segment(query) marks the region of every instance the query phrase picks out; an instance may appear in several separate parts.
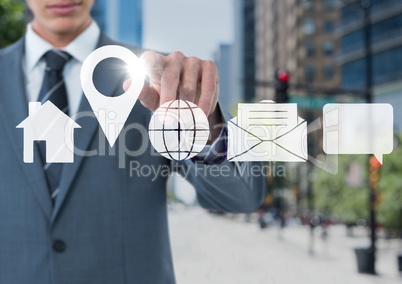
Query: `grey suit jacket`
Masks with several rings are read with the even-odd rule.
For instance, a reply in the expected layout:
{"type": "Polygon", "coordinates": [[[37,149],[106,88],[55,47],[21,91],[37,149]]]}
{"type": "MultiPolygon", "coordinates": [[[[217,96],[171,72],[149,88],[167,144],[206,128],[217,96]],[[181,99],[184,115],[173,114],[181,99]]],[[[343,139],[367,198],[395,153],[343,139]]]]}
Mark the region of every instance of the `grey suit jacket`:
{"type": "MultiPolygon", "coordinates": [[[[126,125],[136,125],[120,136],[114,148],[110,148],[84,95],[79,109],[88,115],[76,121],[83,127],[75,131],[75,144],[86,156],[76,154],[74,163],[64,165],[59,195],[53,207],[39,156],[36,152],[34,164],[23,163],[23,131],[15,127],[28,116],[22,61],[24,47],[23,39],[13,45],[0,51],[0,257],[0,284],[83,284],[94,283],[99,284],[148,283],[152,284],[175,283],[168,231],[165,182],[166,174],[156,177],[138,171],[139,167],[153,169],[172,166],[168,160],[154,153],[147,138],[142,139],[141,127],[146,130],[151,113],[138,102],[133,109],[126,125]],[[142,154],[138,156],[123,153],[125,148],[131,151],[142,149],[142,154]]],[[[212,166],[194,164],[191,160],[178,164],[179,170],[184,171],[197,190],[199,203],[204,207],[235,212],[247,212],[255,210],[264,198],[264,177],[251,177],[246,173],[240,173],[233,163],[224,162],[213,167],[224,168],[226,177],[216,175],[216,170],[208,171],[212,166]]],[[[120,86],[110,86],[107,75],[101,73],[94,77],[95,85],[101,85],[112,93],[116,93],[120,86]]],[[[101,36],[99,46],[113,44],[107,37],[101,36]]]]}

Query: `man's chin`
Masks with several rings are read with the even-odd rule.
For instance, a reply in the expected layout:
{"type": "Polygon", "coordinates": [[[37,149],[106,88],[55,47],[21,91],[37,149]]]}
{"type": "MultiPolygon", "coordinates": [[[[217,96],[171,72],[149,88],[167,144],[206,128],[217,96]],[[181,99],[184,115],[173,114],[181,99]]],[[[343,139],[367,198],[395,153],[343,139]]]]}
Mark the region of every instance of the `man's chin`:
{"type": "Polygon", "coordinates": [[[83,23],[77,23],[77,20],[66,17],[64,18],[59,18],[52,21],[51,28],[55,34],[57,34],[61,36],[72,36],[80,34],[88,25],[89,24],[83,23]]]}

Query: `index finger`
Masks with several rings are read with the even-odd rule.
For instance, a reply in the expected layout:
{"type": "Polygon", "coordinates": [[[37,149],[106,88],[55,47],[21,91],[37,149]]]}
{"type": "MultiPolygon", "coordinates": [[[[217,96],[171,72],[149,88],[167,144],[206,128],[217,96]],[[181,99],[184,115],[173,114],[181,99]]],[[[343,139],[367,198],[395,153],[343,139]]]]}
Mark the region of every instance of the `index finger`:
{"type": "Polygon", "coordinates": [[[181,52],[175,52],[168,56],[161,78],[160,106],[167,102],[177,99],[177,96],[180,79],[182,67],[185,57],[181,52]]]}
{"type": "Polygon", "coordinates": [[[216,102],[217,90],[218,73],[215,64],[211,61],[205,61],[203,64],[201,78],[201,92],[200,97],[198,102],[198,106],[202,109],[207,116],[210,114],[212,108],[214,103],[216,102]]]}

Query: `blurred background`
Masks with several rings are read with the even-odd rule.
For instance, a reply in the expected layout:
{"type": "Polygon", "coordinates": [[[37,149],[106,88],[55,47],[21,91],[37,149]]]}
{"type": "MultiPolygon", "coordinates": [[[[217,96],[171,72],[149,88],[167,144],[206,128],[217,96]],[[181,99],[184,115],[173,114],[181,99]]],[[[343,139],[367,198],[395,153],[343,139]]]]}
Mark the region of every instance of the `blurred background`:
{"type": "MultiPolygon", "coordinates": [[[[214,60],[219,68],[221,90],[220,94],[221,104],[236,115],[237,102],[256,102],[267,99],[298,104],[299,115],[309,122],[308,152],[312,159],[324,166],[317,167],[314,163],[271,163],[267,165],[267,196],[261,208],[255,213],[237,215],[226,212],[209,212],[197,206],[194,189],[179,176],[173,175],[168,182],[171,240],[178,283],[340,283],[344,284],[377,283],[402,283],[402,166],[400,136],[402,125],[402,0],[211,0],[197,1],[175,0],[168,1],[148,0],[96,0],[92,13],[102,30],[116,40],[163,52],[181,50],[187,55],[214,60]],[[322,108],[326,103],[363,102],[384,102],[392,104],[394,111],[394,151],[389,155],[385,155],[382,167],[374,158],[367,155],[339,156],[335,164],[322,151],[322,108]]],[[[0,47],[7,46],[22,36],[31,17],[24,1],[0,0],[0,47]]]]}

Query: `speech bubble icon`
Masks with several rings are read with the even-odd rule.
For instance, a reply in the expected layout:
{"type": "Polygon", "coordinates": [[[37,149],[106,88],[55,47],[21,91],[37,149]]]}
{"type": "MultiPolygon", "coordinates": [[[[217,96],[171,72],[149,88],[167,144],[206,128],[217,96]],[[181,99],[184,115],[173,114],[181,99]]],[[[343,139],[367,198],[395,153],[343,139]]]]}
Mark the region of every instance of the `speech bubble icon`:
{"type": "Polygon", "coordinates": [[[389,104],[377,103],[375,104],[326,104],[323,109],[323,118],[324,122],[323,129],[323,144],[324,151],[328,154],[374,154],[378,160],[382,165],[382,155],[391,153],[393,149],[393,107],[389,104]]]}
{"type": "Polygon", "coordinates": [[[136,55],[128,49],[124,47],[116,45],[107,45],[99,48],[92,52],[85,60],[81,69],[81,83],[83,91],[111,147],[113,147],[125,123],[143,88],[145,75],[142,71],[142,64],[136,55]],[[120,59],[130,66],[130,70],[136,70],[136,72],[130,72],[132,82],[128,90],[122,95],[114,97],[109,97],[99,92],[95,86],[92,77],[96,66],[103,60],[108,58],[116,58],[120,59]]]}

